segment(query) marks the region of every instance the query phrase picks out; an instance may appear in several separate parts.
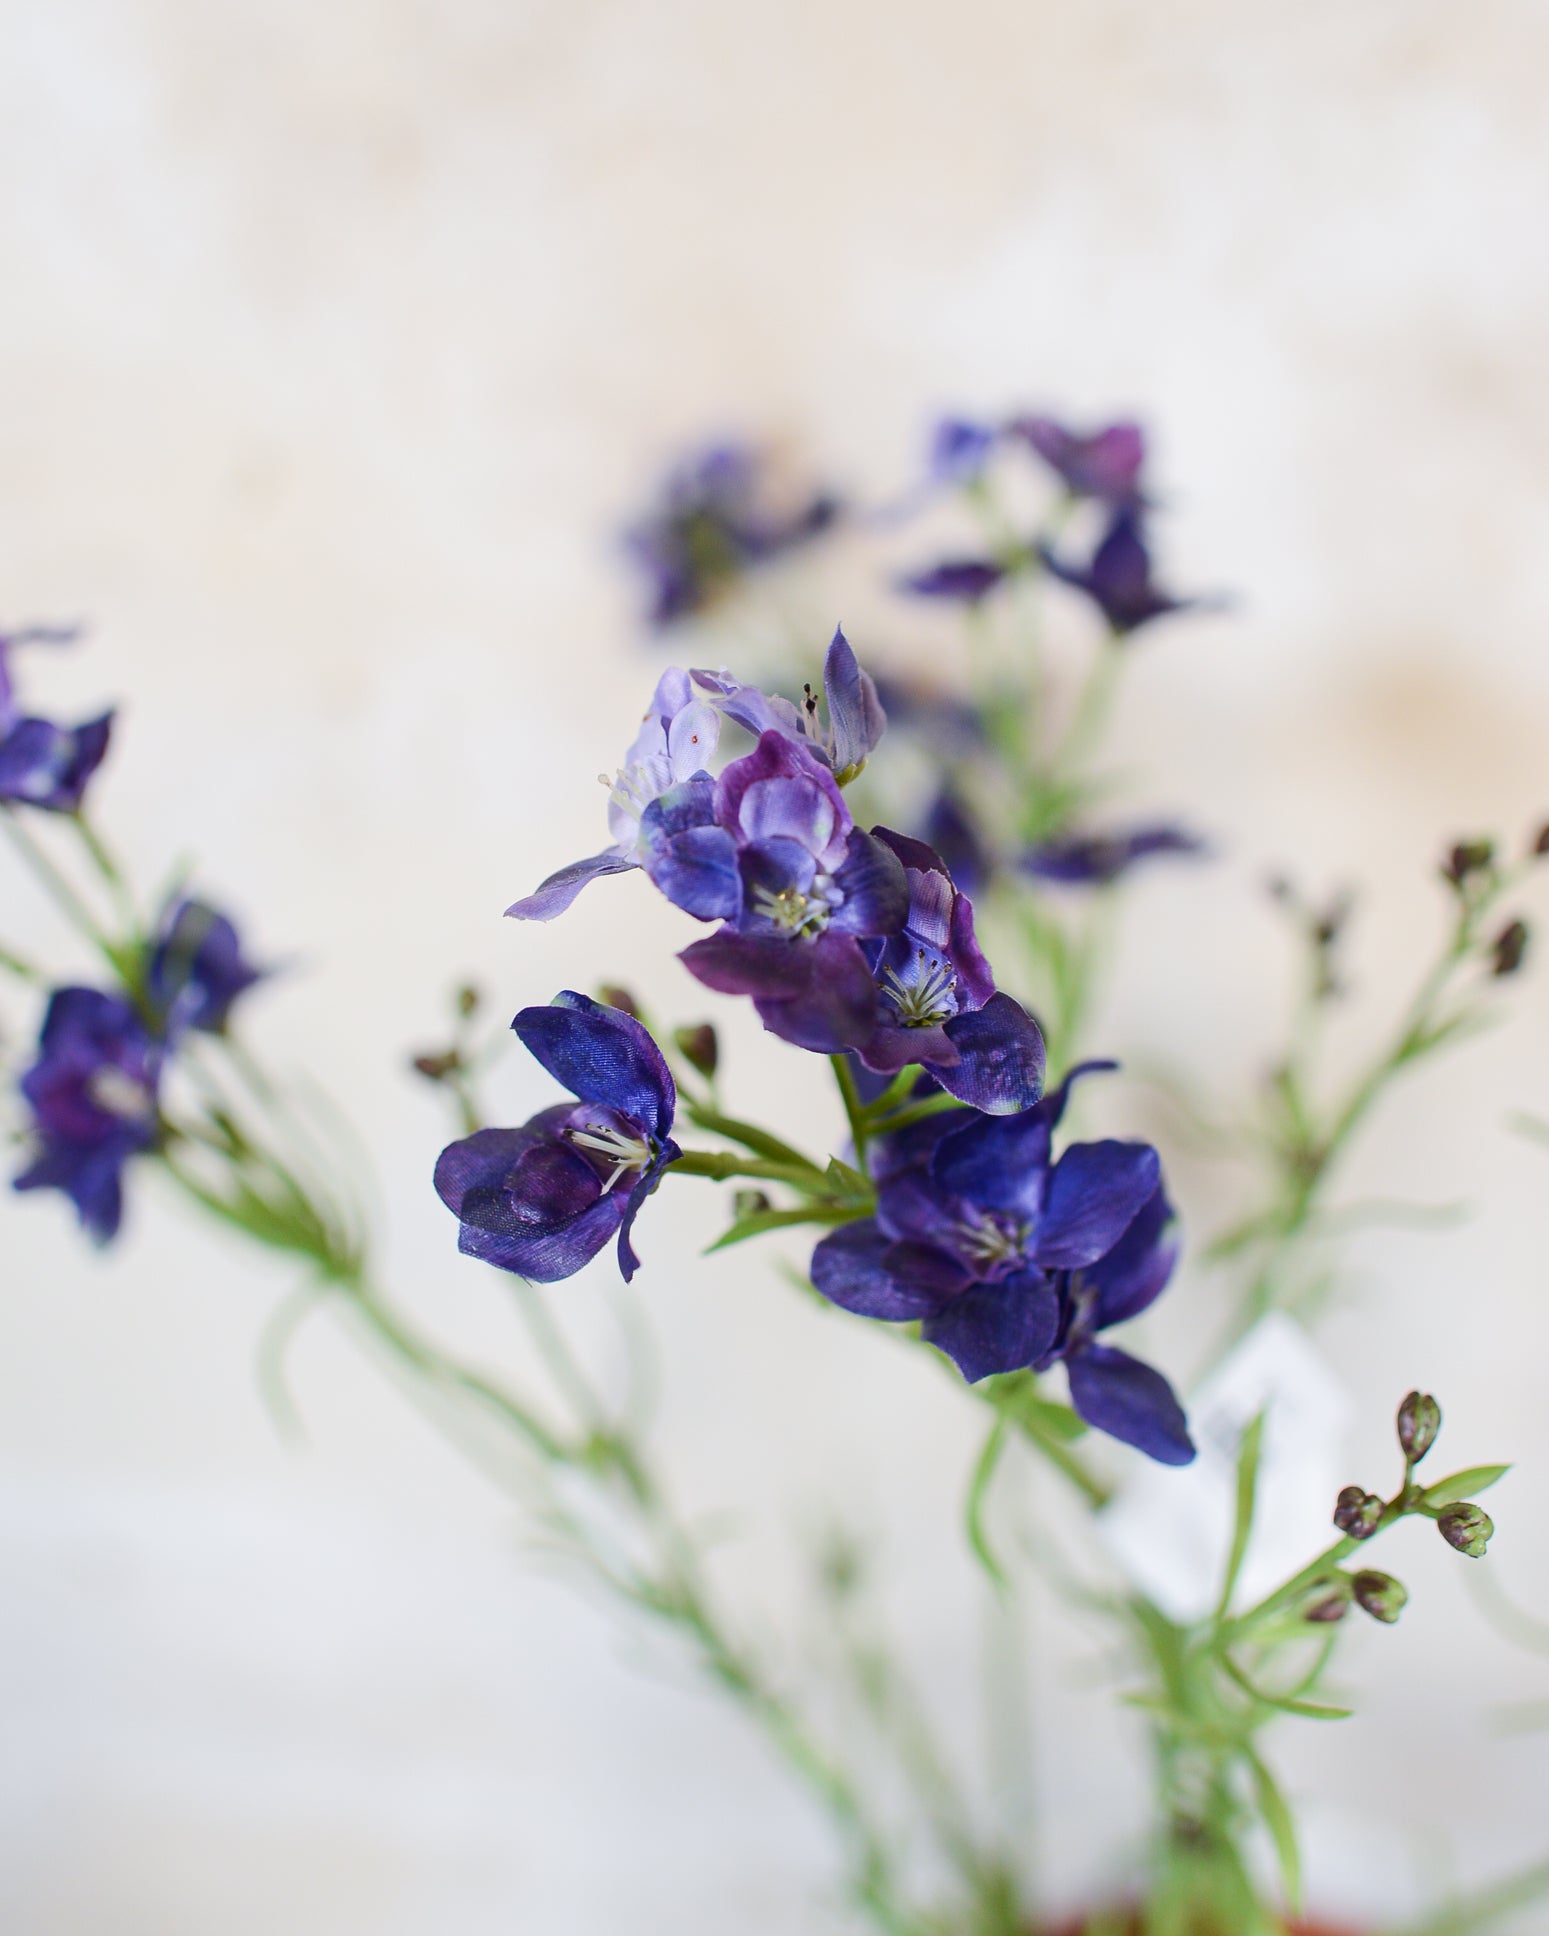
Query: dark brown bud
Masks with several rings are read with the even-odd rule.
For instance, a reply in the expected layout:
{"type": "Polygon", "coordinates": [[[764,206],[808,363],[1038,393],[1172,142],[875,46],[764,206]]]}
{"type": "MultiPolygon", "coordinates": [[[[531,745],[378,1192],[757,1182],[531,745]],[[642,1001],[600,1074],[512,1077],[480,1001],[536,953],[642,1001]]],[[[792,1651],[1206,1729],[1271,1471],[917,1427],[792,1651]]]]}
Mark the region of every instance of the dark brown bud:
{"type": "Polygon", "coordinates": [[[1532,843],[1531,852],[1536,857],[1542,857],[1549,854],[1549,822],[1546,822],[1538,831],[1532,843]]]}
{"type": "Polygon", "coordinates": [[[718,1042],[715,1028],[706,1022],[695,1026],[676,1029],[674,1036],[675,1044],[684,1058],[695,1070],[708,1079],[714,1077],[718,1064],[718,1042]]]}
{"type": "Polygon", "coordinates": [[[1343,1489],[1339,1495],[1333,1518],[1334,1525],[1349,1538],[1360,1541],[1370,1538],[1377,1530],[1386,1503],[1377,1495],[1368,1493],[1358,1486],[1351,1485],[1343,1489]]]}
{"type": "Polygon", "coordinates": [[[1441,870],[1444,878],[1455,887],[1462,887],[1475,875],[1489,868],[1494,859],[1494,843],[1489,839],[1482,838],[1453,844],[1441,870]]]}
{"type": "Polygon", "coordinates": [[[1441,1408],[1432,1395],[1411,1390],[1402,1401],[1397,1416],[1397,1431],[1400,1444],[1406,1458],[1412,1464],[1423,1458],[1436,1440],[1442,1421],[1441,1408]]]}
{"type": "Polygon", "coordinates": [[[1491,953],[1491,973],[1497,977],[1505,977],[1516,973],[1523,963],[1528,947],[1531,932],[1521,919],[1513,919],[1500,932],[1493,943],[1491,953]]]}
{"type": "Polygon", "coordinates": [[[1483,1557],[1495,1529],[1492,1518],[1473,1502],[1460,1502],[1446,1508],[1437,1519],[1438,1529],[1450,1545],[1467,1556],[1476,1558],[1483,1557]]]}
{"type": "Polygon", "coordinates": [[[605,1005],[615,1009],[637,1020],[640,1019],[640,1009],[632,994],[621,986],[603,985],[598,990],[598,999],[605,1005]]]}
{"type": "Polygon", "coordinates": [[[1340,1574],[1334,1580],[1322,1583],[1302,1610],[1303,1619],[1313,1623],[1332,1624],[1344,1619],[1351,1603],[1351,1584],[1348,1576],[1340,1574]]]}
{"type": "Polygon", "coordinates": [[[739,1189],[733,1193],[733,1209],[734,1217],[739,1220],[768,1211],[772,1206],[771,1200],[764,1191],[756,1189],[739,1189]]]}
{"type": "Polygon", "coordinates": [[[480,1007],[482,998],[479,989],[470,983],[459,986],[454,999],[457,1014],[464,1019],[471,1018],[480,1007]]]}
{"type": "Polygon", "coordinates": [[[1352,1580],[1352,1590],[1355,1601],[1370,1617],[1388,1624],[1396,1622],[1408,1598],[1407,1591],[1393,1576],[1377,1571],[1361,1571],[1352,1580]]]}
{"type": "Polygon", "coordinates": [[[412,1060],[412,1067],[427,1080],[434,1082],[443,1082],[462,1068],[462,1059],[455,1049],[437,1053],[428,1053],[415,1056],[412,1060]]]}

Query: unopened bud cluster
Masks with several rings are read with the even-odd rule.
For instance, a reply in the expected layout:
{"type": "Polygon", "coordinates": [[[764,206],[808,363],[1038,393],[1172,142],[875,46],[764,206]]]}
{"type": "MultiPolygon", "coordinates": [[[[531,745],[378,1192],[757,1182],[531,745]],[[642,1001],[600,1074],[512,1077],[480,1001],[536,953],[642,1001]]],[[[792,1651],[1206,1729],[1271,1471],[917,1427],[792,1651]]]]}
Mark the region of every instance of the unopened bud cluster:
{"type": "Polygon", "coordinates": [[[1446,1508],[1437,1519],[1438,1529],[1449,1544],[1466,1556],[1476,1558],[1484,1556],[1494,1529],[1493,1520],[1478,1505],[1471,1502],[1460,1502],[1446,1508]]]}

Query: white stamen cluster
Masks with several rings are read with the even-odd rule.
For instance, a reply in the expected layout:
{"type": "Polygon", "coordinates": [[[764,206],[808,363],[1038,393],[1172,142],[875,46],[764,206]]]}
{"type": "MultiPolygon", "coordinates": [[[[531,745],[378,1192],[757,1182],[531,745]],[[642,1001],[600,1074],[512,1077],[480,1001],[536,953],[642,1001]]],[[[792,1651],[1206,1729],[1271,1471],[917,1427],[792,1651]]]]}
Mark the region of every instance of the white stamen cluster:
{"type": "Polygon", "coordinates": [[[954,1233],[959,1247],[967,1259],[980,1268],[1016,1261],[1024,1254],[1030,1230],[1028,1226],[986,1211],[974,1210],[956,1225],[954,1233]]]}
{"type": "Polygon", "coordinates": [[[648,1166],[655,1152],[650,1140],[608,1126],[592,1124],[582,1128],[571,1128],[565,1132],[574,1144],[612,1166],[600,1192],[605,1197],[624,1175],[638,1174],[648,1166]]]}
{"type": "Polygon", "coordinates": [[[892,1005],[901,1024],[909,1028],[929,1028],[952,1018],[959,1011],[955,988],[956,977],[950,963],[920,946],[900,970],[889,966],[884,969],[881,984],[882,992],[892,1005]]]}
{"type": "Polygon", "coordinates": [[[152,1098],[145,1086],[116,1066],[109,1064],[94,1070],[85,1085],[91,1103],[106,1114],[127,1121],[143,1121],[151,1114],[152,1098]]]}
{"type": "Polygon", "coordinates": [[[782,934],[792,937],[812,937],[824,931],[828,926],[834,912],[844,903],[845,896],[828,874],[819,873],[805,892],[792,887],[777,891],[763,885],[755,885],[752,895],[753,912],[773,924],[782,934]]]}

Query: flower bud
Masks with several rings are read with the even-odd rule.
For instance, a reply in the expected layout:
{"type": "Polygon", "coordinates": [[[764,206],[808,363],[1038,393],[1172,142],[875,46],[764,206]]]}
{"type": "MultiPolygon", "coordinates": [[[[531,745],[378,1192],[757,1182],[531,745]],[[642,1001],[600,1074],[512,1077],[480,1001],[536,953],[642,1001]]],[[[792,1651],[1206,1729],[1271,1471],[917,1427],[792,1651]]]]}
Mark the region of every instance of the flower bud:
{"type": "Polygon", "coordinates": [[[1527,951],[1530,935],[1527,925],[1519,918],[1513,920],[1501,930],[1491,947],[1491,973],[1499,979],[1516,973],[1521,966],[1527,951]]]}
{"type": "Polygon", "coordinates": [[[716,1032],[712,1025],[705,1023],[691,1027],[681,1027],[674,1032],[674,1041],[679,1051],[690,1065],[707,1079],[714,1076],[718,1063],[718,1042],[716,1032]]]}
{"type": "Polygon", "coordinates": [[[479,989],[470,983],[461,986],[454,997],[456,1010],[459,1016],[465,1019],[471,1018],[480,1006],[482,998],[479,989]]]}
{"type": "Polygon", "coordinates": [[[1377,1530],[1386,1503],[1377,1495],[1368,1493],[1358,1486],[1351,1485],[1343,1489],[1339,1495],[1333,1518],[1334,1525],[1349,1538],[1359,1541],[1370,1538],[1377,1530]]]}
{"type": "Polygon", "coordinates": [[[1494,843],[1486,837],[1454,844],[1441,868],[1444,879],[1455,887],[1461,888],[1474,875],[1483,872],[1491,866],[1494,856],[1494,843]]]}
{"type": "Polygon", "coordinates": [[[636,1020],[641,1019],[639,1006],[632,994],[625,988],[614,985],[604,985],[598,988],[598,999],[606,1006],[617,1010],[636,1020]]]}
{"type": "Polygon", "coordinates": [[[1549,822],[1546,822],[1537,832],[1532,843],[1531,852],[1534,857],[1543,857],[1549,854],[1549,822]]]}
{"type": "Polygon", "coordinates": [[[1489,1541],[1495,1529],[1492,1519],[1478,1505],[1471,1502],[1460,1502],[1445,1508],[1437,1522],[1439,1531],[1449,1544],[1466,1556],[1476,1558],[1484,1556],[1489,1541]]]}
{"type": "Polygon", "coordinates": [[[1408,1598],[1407,1591],[1394,1577],[1379,1571],[1361,1571],[1353,1577],[1352,1590],[1355,1601],[1372,1618],[1388,1624],[1396,1622],[1408,1598]]]}
{"type": "Polygon", "coordinates": [[[1400,1444],[1406,1458],[1411,1463],[1417,1463],[1432,1446],[1439,1432],[1442,1416],[1440,1407],[1432,1395],[1411,1390],[1402,1401],[1397,1416],[1397,1431],[1400,1444]]]}
{"type": "Polygon", "coordinates": [[[412,1059],[412,1066],[416,1072],[430,1081],[438,1083],[445,1081],[462,1068],[462,1059],[456,1049],[438,1053],[428,1053],[417,1055],[412,1059]]]}
{"type": "Polygon", "coordinates": [[[732,1203],[734,1217],[739,1220],[768,1211],[772,1206],[771,1200],[764,1191],[756,1189],[739,1189],[733,1193],[732,1203]]]}
{"type": "Polygon", "coordinates": [[[1340,1573],[1334,1579],[1322,1583],[1302,1609],[1302,1617],[1311,1623],[1332,1624],[1342,1620],[1348,1611],[1352,1596],[1349,1576],[1340,1573]]]}

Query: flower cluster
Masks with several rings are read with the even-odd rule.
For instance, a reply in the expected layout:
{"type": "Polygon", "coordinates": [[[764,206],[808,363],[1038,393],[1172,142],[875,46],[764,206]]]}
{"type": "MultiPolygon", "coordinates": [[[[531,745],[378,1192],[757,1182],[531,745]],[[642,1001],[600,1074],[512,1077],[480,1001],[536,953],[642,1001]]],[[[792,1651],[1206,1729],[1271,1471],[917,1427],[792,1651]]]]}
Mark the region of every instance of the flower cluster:
{"type": "Polygon", "coordinates": [[[717,444],[686,458],[664,478],[658,507],[624,534],[627,549],[646,574],[650,588],[648,621],[659,629],[703,609],[748,569],[798,545],[827,529],[838,513],[838,500],[822,492],[790,509],[774,505],[766,465],[756,451],[743,444],[717,444]]]}
{"type": "MultiPolygon", "coordinates": [[[[840,1060],[857,1142],[842,1170],[865,1194],[828,1198],[816,1217],[798,1209],[786,1218],[839,1224],[814,1253],[812,1279],[824,1296],[859,1315],[911,1321],[971,1379],[1065,1363],[1076,1410],[1093,1425],[1167,1463],[1193,1458],[1184,1417],[1164,1378],[1097,1337],[1150,1304],[1166,1285],[1178,1251],[1156,1150],[1134,1143],[1072,1144],[1056,1162],[1050,1148],[1073,1078],[1044,1099],[1044,1044],[1037,1022],[997,984],[976,936],[970,897],[936,848],[882,826],[858,827],[843,791],[873,756],[887,721],[877,689],[839,630],[826,653],[822,691],[793,704],[718,672],[665,672],[610,793],[611,848],[558,871],[507,912],[520,919],[550,920],[594,877],[639,868],[673,905],[714,929],[679,957],[704,986],[750,1000],[766,1028],[792,1045],[840,1060]],[[751,749],[712,772],[724,722],[752,738],[751,749]],[[868,1158],[863,1127],[870,1120],[878,1133],[868,1158]]],[[[639,1208],[684,1153],[671,1138],[678,1095],[664,1058],[637,1016],[569,992],[515,1017],[514,1032],[573,1096],[516,1128],[478,1128],[442,1152],[435,1187],[460,1222],[460,1249],[500,1268],[544,1282],[571,1276],[615,1235],[625,1278],[638,1267],[629,1236],[639,1208]]],[[[818,1165],[753,1169],[709,1166],[688,1173],[781,1175],[796,1188],[825,1187],[818,1165]]]]}
{"type": "Polygon", "coordinates": [[[57,1189],[72,1202],[82,1225],[99,1244],[115,1237],[122,1219],[122,1172],[130,1157],[156,1146],[164,1134],[158,1096],[168,1061],[186,1031],[223,1032],[234,1001],[261,977],[245,959],[231,920],[195,899],[178,899],[168,906],[134,967],[135,996],[84,986],[63,986],[50,995],[34,1062],[21,1078],[21,1091],[30,1111],[30,1161],[13,1182],[16,1190],[57,1189]]]}

